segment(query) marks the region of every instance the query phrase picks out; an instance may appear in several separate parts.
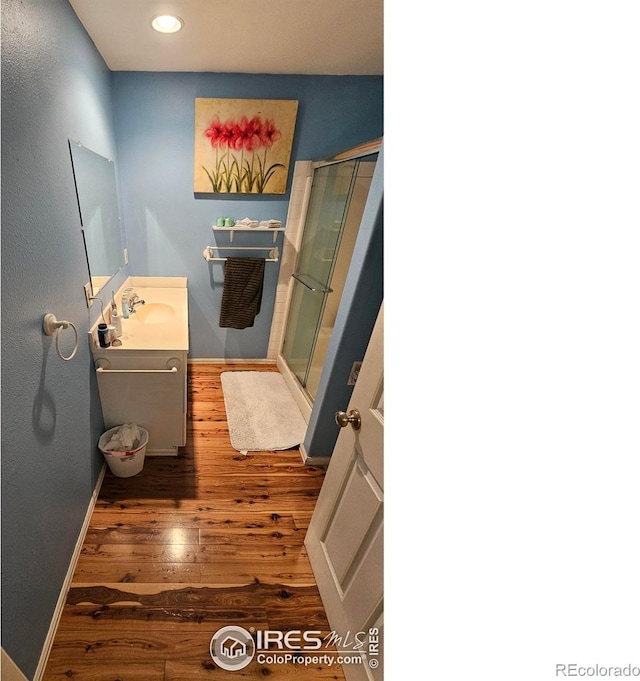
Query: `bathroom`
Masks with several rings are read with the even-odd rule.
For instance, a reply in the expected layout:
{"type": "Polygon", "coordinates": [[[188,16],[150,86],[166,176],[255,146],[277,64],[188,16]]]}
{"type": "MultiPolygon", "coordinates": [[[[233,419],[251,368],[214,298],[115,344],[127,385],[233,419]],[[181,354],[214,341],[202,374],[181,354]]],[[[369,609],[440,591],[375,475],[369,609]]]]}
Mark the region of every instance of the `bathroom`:
{"type": "MultiPolygon", "coordinates": [[[[321,159],[383,135],[382,76],[321,76],[162,72],[110,72],[66,0],[3,2],[2,231],[2,400],[3,646],[27,676],[32,677],[102,464],[96,444],[102,429],[102,416],[90,349],[82,340],[97,316],[96,304],[87,312],[84,290],[88,275],[69,152],[69,140],[77,140],[104,157],[115,158],[129,261],[111,283],[118,288],[128,275],[189,277],[190,361],[231,358],[267,359],[277,285],[277,268],[266,269],[264,305],[254,327],[243,331],[218,328],[216,302],[220,284],[201,254],[212,238],[211,225],[219,213],[286,221],[291,194],[265,196],[253,201],[237,196],[222,200],[193,196],[193,102],[196,97],[294,99],[300,102],[290,163],[321,159]],[[63,363],[56,354],[53,339],[42,334],[42,316],[49,311],[77,325],[81,341],[73,361],[63,363]]],[[[315,415],[310,423],[309,454],[321,458],[330,455],[333,444],[323,425],[333,417],[333,404],[315,415]]],[[[357,282],[354,299],[362,287],[382,294],[381,262],[376,282],[367,268],[371,252],[380,248],[381,235],[371,227],[371,248],[359,255],[366,277],[357,282]]],[[[346,344],[367,344],[366,309],[359,305],[342,331],[346,344]]],[[[381,182],[373,186],[382,202],[381,182]]],[[[99,295],[107,303],[111,287],[99,295]]]]}

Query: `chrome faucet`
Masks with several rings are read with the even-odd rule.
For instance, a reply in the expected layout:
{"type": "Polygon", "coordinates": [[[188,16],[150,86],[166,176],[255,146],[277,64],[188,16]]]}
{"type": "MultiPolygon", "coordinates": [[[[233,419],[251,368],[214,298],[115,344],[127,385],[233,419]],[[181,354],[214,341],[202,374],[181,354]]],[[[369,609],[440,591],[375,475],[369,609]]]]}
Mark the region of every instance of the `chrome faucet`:
{"type": "Polygon", "coordinates": [[[128,300],[129,312],[131,314],[135,313],[135,309],[137,305],[144,305],[146,300],[139,299],[138,293],[132,293],[128,300]]]}

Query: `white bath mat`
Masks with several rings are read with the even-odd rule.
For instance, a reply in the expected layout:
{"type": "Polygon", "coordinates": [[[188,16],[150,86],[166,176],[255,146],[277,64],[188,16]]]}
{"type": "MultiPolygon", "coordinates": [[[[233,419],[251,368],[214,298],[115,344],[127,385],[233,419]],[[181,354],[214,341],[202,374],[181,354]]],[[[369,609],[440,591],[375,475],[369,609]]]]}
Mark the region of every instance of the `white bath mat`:
{"type": "Polygon", "coordinates": [[[307,426],[302,415],[289,391],[281,374],[269,371],[232,371],[220,373],[232,448],[244,453],[251,451],[272,451],[288,449],[297,446],[303,441],[307,426]]]}

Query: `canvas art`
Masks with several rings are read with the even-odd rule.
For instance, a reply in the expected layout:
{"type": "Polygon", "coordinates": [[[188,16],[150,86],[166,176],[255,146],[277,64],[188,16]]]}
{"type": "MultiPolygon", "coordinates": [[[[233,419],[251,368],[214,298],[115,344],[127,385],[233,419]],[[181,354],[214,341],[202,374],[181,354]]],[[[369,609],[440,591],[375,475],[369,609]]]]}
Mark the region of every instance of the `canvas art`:
{"type": "Polygon", "coordinates": [[[295,100],[195,98],[194,193],[238,193],[283,194],[286,189],[298,104],[295,100]]]}

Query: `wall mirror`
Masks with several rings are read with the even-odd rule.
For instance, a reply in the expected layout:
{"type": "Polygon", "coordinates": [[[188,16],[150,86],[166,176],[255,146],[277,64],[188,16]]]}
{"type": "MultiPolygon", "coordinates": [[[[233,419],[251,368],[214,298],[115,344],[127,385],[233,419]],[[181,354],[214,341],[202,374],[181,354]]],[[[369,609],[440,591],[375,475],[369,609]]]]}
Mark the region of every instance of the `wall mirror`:
{"type": "Polygon", "coordinates": [[[82,229],[93,297],[115,275],[124,264],[124,247],[121,228],[114,162],[94,152],[71,139],[69,143],[82,229]]]}

